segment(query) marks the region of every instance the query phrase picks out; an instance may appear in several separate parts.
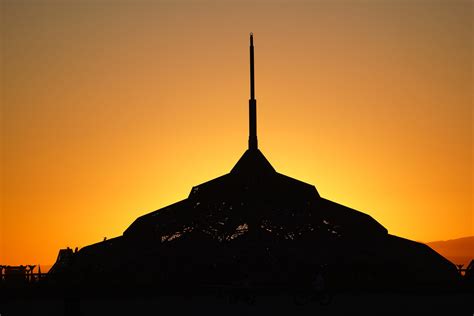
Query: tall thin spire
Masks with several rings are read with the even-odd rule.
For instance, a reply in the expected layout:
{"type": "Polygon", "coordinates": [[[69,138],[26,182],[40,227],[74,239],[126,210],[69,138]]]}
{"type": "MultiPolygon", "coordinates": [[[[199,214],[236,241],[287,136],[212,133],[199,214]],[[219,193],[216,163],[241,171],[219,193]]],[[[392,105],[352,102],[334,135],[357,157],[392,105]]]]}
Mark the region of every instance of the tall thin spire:
{"type": "Polygon", "coordinates": [[[248,142],[249,150],[258,150],[257,132],[256,111],[255,89],[254,70],[254,54],[253,37],[253,33],[250,33],[250,88],[249,111],[249,140],[248,142]]]}

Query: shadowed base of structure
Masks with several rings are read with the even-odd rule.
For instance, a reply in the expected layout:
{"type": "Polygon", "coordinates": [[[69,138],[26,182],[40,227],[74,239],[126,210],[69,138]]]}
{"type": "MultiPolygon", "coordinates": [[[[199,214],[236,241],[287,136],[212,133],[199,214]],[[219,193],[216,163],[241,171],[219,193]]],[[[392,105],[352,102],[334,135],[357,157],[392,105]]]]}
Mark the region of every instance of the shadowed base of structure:
{"type": "Polygon", "coordinates": [[[387,230],[370,216],[321,197],[314,186],[276,172],[259,149],[245,152],[230,173],[192,188],[188,198],[164,208],[139,217],[121,236],[85,247],[79,251],[63,250],[48,275],[51,282],[81,286],[156,286],[162,289],[175,286],[189,288],[212,286],[228,287],[250,284],[257,287],[296,288],[322,280],[326,285],[339,289],[390,289],[428,287],[457,281],[459,277],[456,267],[426,245],[388,234],[387,230]]]}
{"type": "Polygon", "coordinates": [[[294,295],[281,294],[267,295],[243,291],[209,293],[205,295],[194,295],[190,294],[176,295],[157,294],[139,295],[124,297],[120,295],[115,296],[110,293],[87,295],[83,297],[74,296],[72,292],[64,296],[36,297],[23,296],[12,299],[4,296],[0,301],[0,312],[5,315],[138,315],[169,313],[176,315],[204,314],[209,315],[260,315],[279,314],[298,315],[302,314],[335,315],[402,315],[471,315],[474,306],[471,302],[473,292],[444,291],[428,293],[412,292],[344,292],[332,294],[331,301],[322,303],[319,297],[302,300],[294,295]]]}

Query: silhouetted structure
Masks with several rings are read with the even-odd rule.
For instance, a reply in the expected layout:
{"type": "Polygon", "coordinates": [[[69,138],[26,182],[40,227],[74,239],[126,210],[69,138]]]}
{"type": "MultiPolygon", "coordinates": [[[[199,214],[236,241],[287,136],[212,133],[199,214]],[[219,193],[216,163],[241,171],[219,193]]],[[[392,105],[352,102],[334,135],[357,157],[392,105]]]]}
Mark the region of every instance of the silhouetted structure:
{"type": "Polygon", "coordinates": [[[188,198],[138,218],[120,236],[82,248],[76,253],[69,249],[60,251],[57,262],[50,271],[50,278],[79,284],[99,284],[136,286],[148,284],[164,288],[174,287],[233,286],[268,288],[299,288],[311,285],[315,277],[324,278],[325,286],[335,288],[388,288],[425,286],[450,282],[458,278],[456,267],[426,245],[388,234],[387,230],[370,216],[321,197],[314,186],[278,173],[258,148],[257,140],[253,34],[250,34],[249,147],[229,173],[192,188],[188,198]]]}
{"type": "Polygon", "coordinates": [[[20,265],[16,266],[4,265],[0,265],[0,285],[5,284],[10,286],[12,285],[16,286],[18,285],[22,285],[34,283],[40,281],[42,276],[41,271],[39,265],[37,274],[34,271],[36,265],[20,265]]]}
{"type": "Polygon", "coordinates": [[[469,264],[465,270],[465,272],[464,276],[466,280],[470,282],[474,282],[474,260],[471,260],[469,264]]]}
{"type": "Polygon", "coordinates": [[[253,34],[251,32],[250,37],[250,88],[249,111],[249,132],[248,149],[253,151],[258,149],[257,128],[256,104],[255,95],[254,57],[253,34]]]}

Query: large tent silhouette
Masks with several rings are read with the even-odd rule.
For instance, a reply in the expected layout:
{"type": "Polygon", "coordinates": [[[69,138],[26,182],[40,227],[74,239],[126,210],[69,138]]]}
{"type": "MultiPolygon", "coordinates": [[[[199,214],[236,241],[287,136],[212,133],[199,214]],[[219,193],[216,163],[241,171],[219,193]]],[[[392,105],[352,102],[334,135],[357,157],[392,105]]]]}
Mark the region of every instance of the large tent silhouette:
{"type": "Polygon", "coordinates": [[[445,284],[458,278],[457,267],[426,245],[388,234],[387,230],[371,216],[321,197],[314,186],[278,173],[258,148],[254,72],[254,57],[253,34],[250,38],[250,70],[251,96],[249,102],[249,147],[229,173],[192,188],[188,198],[138,218],[118,237],[85,247],[76,252],[61,250],[56,263],[50,271],[51,277],[62,281],[83,284],[130,285],[151,285],[159,287],[246,286],[269,288],[292,288],[309,284],[316,274],[323,273],[328,285],[340,288],[353,287],[393,288],[408,285],[413,287],[445,284]]]}

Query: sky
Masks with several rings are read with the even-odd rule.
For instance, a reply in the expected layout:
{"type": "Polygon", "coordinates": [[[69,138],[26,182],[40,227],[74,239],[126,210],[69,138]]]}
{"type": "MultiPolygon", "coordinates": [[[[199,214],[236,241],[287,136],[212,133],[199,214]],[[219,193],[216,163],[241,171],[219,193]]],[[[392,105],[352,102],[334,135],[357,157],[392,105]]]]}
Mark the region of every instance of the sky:
{"type": "Polygon", "coordinates": [[[75,1],[5,0],[1,2],[1,46],[0,83],[1,155],[0,264],[53,264],[60,248],[84,246],[120,235],[139,216],[186,198],[192,187],[229,172],[247,147],[249,82],[248,32],[254,32],[259,147],[278,172],[315,185],[321,196],[369,214],[395,235],[424,242],[474,235],[473,200],[473,3],[469,1],[357,1],[137,1],[79,0],[75,1]]]}

